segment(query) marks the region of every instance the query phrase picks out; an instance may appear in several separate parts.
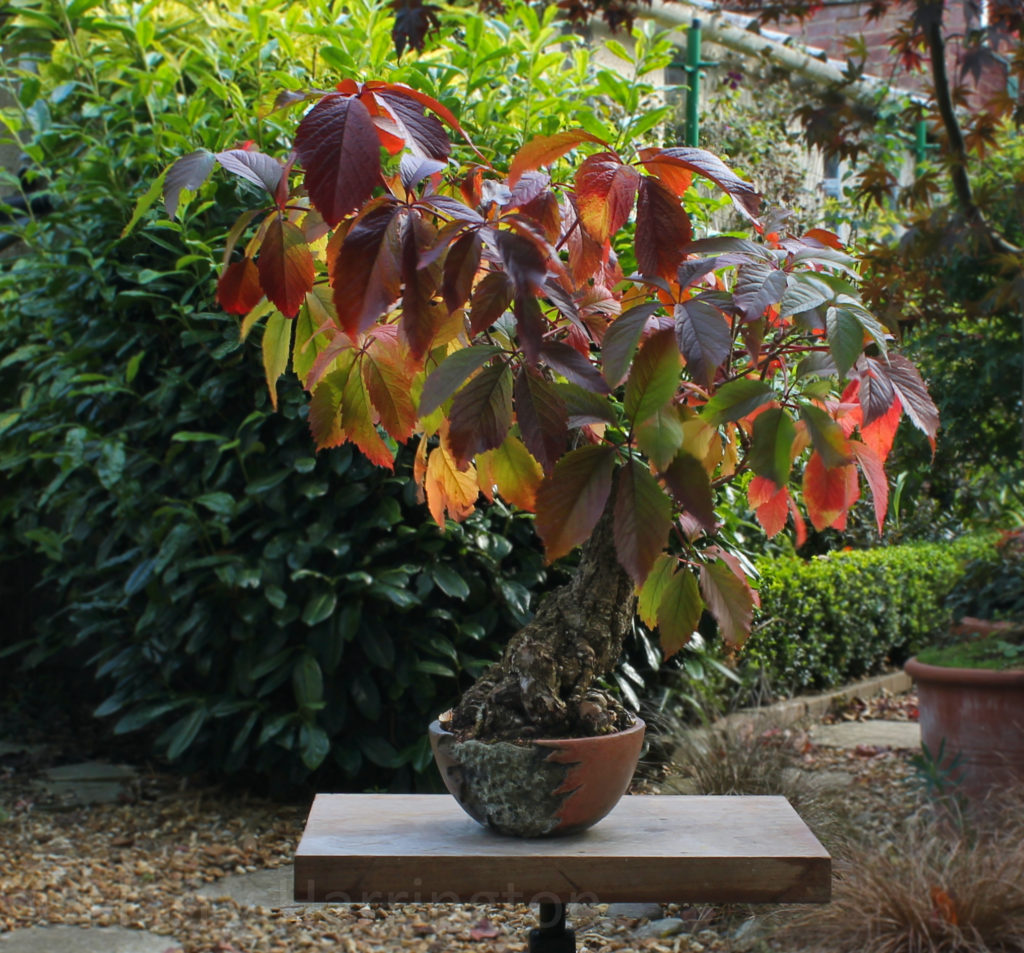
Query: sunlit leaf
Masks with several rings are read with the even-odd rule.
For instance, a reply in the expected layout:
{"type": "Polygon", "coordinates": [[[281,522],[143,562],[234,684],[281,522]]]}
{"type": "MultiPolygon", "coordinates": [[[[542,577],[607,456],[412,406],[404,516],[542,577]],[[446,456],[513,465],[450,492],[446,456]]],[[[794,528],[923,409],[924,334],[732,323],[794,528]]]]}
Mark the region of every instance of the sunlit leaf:
{"type": "Polygon", "coordinates": [[[226,170],[265,190],[270,196],[274,196],[282,176],[284,166],[276,159],[256,150],[233,149],[217,153],[215,157],[218,163],[226,170]]]}
{"type": "Polygon", "coordinates": [[[225,268],[217,284],[217,301],[227,313],[242,315],[248,314],[263,299],[263,289],[260,283],[259,270],[251,258],[244,258],[233,262],[225,268]]]}
{"type": "Polygon", "coordinates": [[[276,387],[276,382],[287,368],[290,357],[293,323],[279,311],[275,311],[268,319],[265,326],[262,342],[262,356],[266,381],[272,404],[276,411],[278,405],[276,387]]]}
{"type": "Polygon", "coordinates": [[[776,487],[783,487],[788,480],[792,462],[793,447],[796,437],[796,428],[789,414],[783,408],[769,408],[758,415],[754,421],[749,459],[749,463],[755,474],[768,479],[776,487]]]}
{"type": "Polygon", "coordinates": [[[622,227],[628,219],[632,211],[641,177],[631,166],[624,165],[619,157],[612,153],[602,152],[587,157],[578,167],[575,177],[576,202],[582,227],[599,245],[605,245],[622,227]]]}
{"type": "Polygon", "coordinates": [[[364,380],[373,406],[379,416],[382,427],[398,442],[405,442],[414,432],[417,415],[411,392],[413,375],[394,338],[390,336],[379,336],[374,338],[367,350],[361,363],[364,380]]]}
{"type": "Polygon", "coordinates": [[[778,485],[771,479],[761,476],[755,476],[748,485],[748,501],[764,531],[769,538],[774,537],[785,527],[790,507],[790,495],[787,487],[778,485]]]}
{"type": "Polygon", "coordinates": [[[510,433],[500,447],[477,456],[478,477],[482,485],[485,480],[488,486],[496,486],[499,494],[507,502],[528,512],[533,512],[536,505],[536,495],[544,475],[540,464],[530,453],[521,441],[510,433]]]}
{"type": "Polygon", "coordinates": [[[830,468],[826,467],[819,452],[813,452],[810,457],[804,471],[802,486],[803,497],[812,525],[819,531],[832,527],[838,529],[845,529],[846,515],[850,507],[859,497],[859,484],[856,467],[849,464],[830,468]]]}
{"type": "Polygon", "coordinates": [[[583,142],[604,144],[600,139],[582,129],[570,129],[548,136],[535,137],[524,144],[513,158],[509,168],[508,183],[511,188],[525,172],[553,162],[583,142]]]}
{"type": "Polygon", "coordinates": [[[733,646],[740,645],[749,634],[755,602],[753,594],[746,580],[725,559],[718,559],[712,562],[702,564],[700,568],[700,589],[709,610],[718,624],[720,634],[724,641],[733,646]]]}
{"type": "Polygon", "coordinates": [[[800,403],[800,415],[806,426],[815,449],[820,456],[823,464],[827,468],[839,467],[850,462],[850,452],[847,440],[840,425],[826,412],[813,404],[800,403]]]}
{"type": "Polygon", "coordinates": [[[870,488],[877,527],[880,535],[882,533],[889,502],[889,486],[882,460],[871,446],[857,441],[851,441],[850,446],[856,461],[870,488]]]}
{"type": "Polygon", "coordinates": [[[375,422],[375,413],[362,374],[354,369],[346,378],[342,395],[341,414],[341,426],[347,436],[373,464],[392,470],[394,466],[393,454],[379,434],[375,422]]]}
{"type": "Polygon", "coordinates": [[[658,162],[675,164],[712,180],[729,195],[737,209],[745,216],[755,222],[760,207],[761,197],[752,184],[741,179],[726,166],[719,158],[708,152],[698,148],[677,146],[664,149],[654,158],[658,162]]]}
{"type": "Polygon", "coordinates": [[[657,612],[657,620],[660,644],[665,658],[669,659],[689,643],[699,623],[704,607],[696,577],[687,567],[680,567],[670,576],[665,585],[657,612]]]}
{"type": "Polygon", "coordinates": [[[442,444],[429,452],[424,484],[428,508],[438,526],[444,529],[446,514],[458,523],[465,519],[475,510],[475,502],[479,494],[475,469],[471,466],[461,471],[442,444]]]}

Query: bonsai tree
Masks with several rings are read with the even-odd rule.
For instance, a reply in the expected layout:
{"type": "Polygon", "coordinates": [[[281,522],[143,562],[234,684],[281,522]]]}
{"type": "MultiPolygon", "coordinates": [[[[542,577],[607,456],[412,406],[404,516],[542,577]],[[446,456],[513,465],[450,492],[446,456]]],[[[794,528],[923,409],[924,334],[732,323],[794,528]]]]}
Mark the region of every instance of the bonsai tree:
{"type": "Polygon", "coordinates": [[[572,581],[544,598],[531,622],[511,639],[501,660],[465,695],[451,717],[453,729],[484,739],[602,734],[625,726],[629,716],[598,687],[619,655],[636,615],[658,632],[666,657],[684,647],[706,609],[728,643],[739,644],[749,629],[756,598],[737,558],[716,539],[720,488],[738,480],[767,534],[777,534],[791,518],[799,534],[805,511],[814,526],[842,528],[866,481],[880,528],[889,500],[884,463],[902,414],[933,438],[938,416],[916,369],[890,348],[890,334],[858,299],[855,273],[837,238],[822,228],[792,236],[780,217],[759,221],[760,196],[713,155],[697,148],[630,146],[619,150],[580,128],[529,141],[503,167],[484,159],[444,105],[405,85],[347,80],[333,91],[288,96],[312,105],[297,124],[292,153],[282,160],[249,147],[184,156],[165,176],[165,199],[173,216],[181,189],[196,189],[217,164],[261,188],[263,204],[244,213],[230,235],[217,295],[224,309],[242,316],[242,336],[263,320],[263,358],[270,394],[289,364],[310,394],[309,425],[318,450],[352,442],[375,464],[391,468],[395,444],[416,441],[415,479],[437,524],[466,518],[482,496],[532,511],[549,561],[583,547],[572,581]],[[696,237],[687,208],[697,181],[724,192],[751,229],[750,237],[696,237]]]}

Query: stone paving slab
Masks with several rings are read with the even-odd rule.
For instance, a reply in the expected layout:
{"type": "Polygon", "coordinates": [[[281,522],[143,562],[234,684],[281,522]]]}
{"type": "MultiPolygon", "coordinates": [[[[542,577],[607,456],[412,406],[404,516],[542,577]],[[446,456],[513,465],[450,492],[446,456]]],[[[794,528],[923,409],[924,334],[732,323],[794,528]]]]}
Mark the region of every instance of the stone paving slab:
{"type": "Polygon", "coordinates": [[[250,873],[229,875],[197,890],[198,895],[211,900],[230,899],[244,906],[278,909],[285,907],[323,907],[320,903],[308,903],[296,904],[293,893],[294,866],[286,866],[250,873]]]}
{"type": "Polygon", "coordinates": [[[180,945],[171,937],[118,927],[86,928],[67,926],[28,927],[0,935],[0,953],[166,953],[180,950],[180,945]]]}
{"type": "Polygon", "coordinates": [[[810,737],[813,743],[824,747],[843,748],[871,747],[901,749],[916,749],[921,747],[920,728],[918,723],[906,721],[867,720],[860,722],[842,722],[830,725],[813,725],[810,730],[810,737]]]}
{"type": "Polygon", "coordinates": [[[132,766],[90,761],[50,768],[43,773],[40,785],[46,793],[58,799],[80,805],[116,803],[129,792],[138,774],[132,766]]]}

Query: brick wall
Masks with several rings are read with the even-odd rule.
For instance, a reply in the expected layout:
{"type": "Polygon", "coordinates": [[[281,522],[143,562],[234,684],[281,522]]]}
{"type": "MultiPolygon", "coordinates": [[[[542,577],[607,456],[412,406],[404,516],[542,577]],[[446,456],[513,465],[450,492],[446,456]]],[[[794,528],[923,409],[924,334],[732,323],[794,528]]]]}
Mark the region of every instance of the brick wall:
{"type": "MultiPolygon", "coordinates": [[[[889,39],[905,17],[908,8],[904,5],[880,19],[869,20],[867,16],[868,3],[851,3],[838,6],[826,6],[803,24],[795,21],[772,24],[772,28],[787,33],[805,45],[822,49],[832,58],[842,61],[850,56],[847,39],[863,37],[867,50],[867,72],[901,88],[923,90],[930,88],[927,76],[909,74],[902,67],[889,45],[889,39]]],[[[965,82],[983,96],[1006,88],[1007,75],[1004,67],[993,60],[983,72],[978,82],[968,76],[965,82]]],[[[968,26],[968,8],[973,5],[970,0],[947,0],[944,20],[946,36],[960,36],[968,26]]],[[[947,68],[954,83],[960,82],[961,75],[959,43],[949,42],[947,50],[947,68]]]]}

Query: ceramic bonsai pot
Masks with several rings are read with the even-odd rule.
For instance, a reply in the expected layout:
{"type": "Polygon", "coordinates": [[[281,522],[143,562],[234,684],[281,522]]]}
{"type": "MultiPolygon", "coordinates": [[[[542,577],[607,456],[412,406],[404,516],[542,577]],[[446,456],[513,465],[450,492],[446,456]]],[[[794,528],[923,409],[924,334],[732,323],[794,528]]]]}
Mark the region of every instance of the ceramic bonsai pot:
{"type": "Polygon", "coordinates": [[[951,771],[951,778],[970,801],[981,801],[992,790],[1015,784],[1024,784],[1024,669],[1000,671],[976,668],[956,668],[926,664],[914,657],[906,663],[905,670],[917,684],[922,742],[933,757],[942,752],[942,766],[951,771]]]}
{"type": "Polygon", "coordinates": [[[609,813],[629,787],[640,753],[646,725],[638,717],[630,728],[608,735],[579,738],[534,740],[523,743],[460,741],[437,720],[430,725],[429,733],[434,757],[446,786],[465,812],[488,829],[504,835],[526,837],[565,835],[591,827],[609,813]]]}

